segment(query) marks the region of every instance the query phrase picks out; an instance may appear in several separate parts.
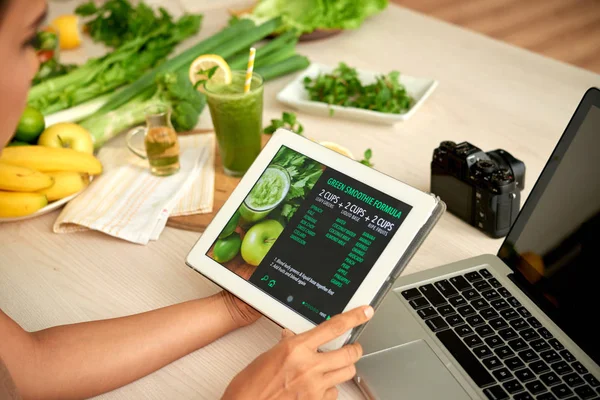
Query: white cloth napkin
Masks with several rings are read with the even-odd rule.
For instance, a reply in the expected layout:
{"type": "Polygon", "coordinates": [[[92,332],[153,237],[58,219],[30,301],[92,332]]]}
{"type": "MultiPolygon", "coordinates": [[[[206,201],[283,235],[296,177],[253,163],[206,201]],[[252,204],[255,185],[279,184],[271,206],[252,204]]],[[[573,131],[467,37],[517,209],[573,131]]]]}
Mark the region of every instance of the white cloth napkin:
{"type": "Polygon", "coordinates": [[[166,225],[169,216],[197,214],[212,211],[214,194],[214,163],[215,141],[214,134],[198,134],[179,137],[180,147],[180,171],[172,176],[164,177],[156,177],[150,173],[147,162],[134,155],[126,148],[102,148],[98,156],[104,167],[102,175],[95,177],[88,188],[68,203],[57,218],[53,227],[55,233],[68,233],[91,229],[132,242],[145,245],[151,240],[157,240],[166,225]]]}

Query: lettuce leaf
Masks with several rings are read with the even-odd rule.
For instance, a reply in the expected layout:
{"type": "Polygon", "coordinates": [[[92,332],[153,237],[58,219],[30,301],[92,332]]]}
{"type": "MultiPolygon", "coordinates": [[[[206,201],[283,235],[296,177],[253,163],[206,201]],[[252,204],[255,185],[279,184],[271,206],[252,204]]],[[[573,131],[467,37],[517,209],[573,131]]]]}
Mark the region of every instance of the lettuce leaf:
{"type": "Polygon", "coordinates": [[[361,26],[365,19],[382,11],[388,6],[388,0],[298,0],[291,1],[286,0],[260,0],[251,14],[246,16],[258,23],[278,16],[282,16],[283,24],[279,31],[295,30],[298,34],[309,33],[317,29],[355,29],[361,26]]]}

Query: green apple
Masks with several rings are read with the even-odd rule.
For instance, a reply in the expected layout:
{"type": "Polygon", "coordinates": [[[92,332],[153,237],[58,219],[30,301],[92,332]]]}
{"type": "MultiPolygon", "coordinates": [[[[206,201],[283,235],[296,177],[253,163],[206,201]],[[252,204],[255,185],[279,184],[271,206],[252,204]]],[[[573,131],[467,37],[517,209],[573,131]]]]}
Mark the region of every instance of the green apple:
{"type": "Polygon", "coordinates": [[[215,261],[222,263],[225,263],[233,259],[239,253],[242,241],[240,236],[238,232],[234,232],[225,238],[217,240],[214,247],[213,253],[215,261]]]}
{"type": "Polygon", "coordinates": [[[86,129],[75,123],[57,123],[45,129],[38,139],[38,145],[49,147],[62,148],[70,148],[74,150],[86,153],[93,154],[94,150],[94,144],[91,134],[86,129]]]}
{"type": "Polygon", "coordinates": [[[236,210],[236,211],[227,224],[221,233],[217,238],[221,239],[225,238],[231,235],[235,230],[237,226],[240,219],[240,214],[239,210],[236,210]]]}
{"type": "Polygon", "coordinates": [[[260,222],[251,227],[246,234],[242,242],[241,249],[242,258],[249,264],[255,266],[259,265],[283,230],[283,226],[278,221],[269,219],[260,222]]]}

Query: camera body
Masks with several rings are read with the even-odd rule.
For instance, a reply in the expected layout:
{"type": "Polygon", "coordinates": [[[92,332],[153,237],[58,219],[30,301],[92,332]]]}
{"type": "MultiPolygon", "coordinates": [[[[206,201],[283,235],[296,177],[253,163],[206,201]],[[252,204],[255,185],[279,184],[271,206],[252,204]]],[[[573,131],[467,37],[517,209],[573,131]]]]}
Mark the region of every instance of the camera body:
{"type": "Polygon", "coordinates": [[[504,236],[508,233],[520,210],[520,192],[524,188],[525,170],[525,164],[502,149],[486,152],[468,142],[457,143],[450,141],[444,141],[434,150],[431,165],[431,192],[437,195],[446,203],[448,211],[494,238],[499,238],[504,236]]]}

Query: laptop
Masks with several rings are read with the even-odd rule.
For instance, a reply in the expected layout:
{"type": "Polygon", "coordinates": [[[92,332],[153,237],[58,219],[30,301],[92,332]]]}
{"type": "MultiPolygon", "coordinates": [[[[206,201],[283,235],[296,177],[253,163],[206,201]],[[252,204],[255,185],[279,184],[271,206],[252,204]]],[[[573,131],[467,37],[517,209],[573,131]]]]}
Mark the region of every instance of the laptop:
{"type": "Polygon", "coordinates": [[[397,281],[358,340],[364,348],[364,355],[357,365],[356,383],[368,399],[540,399],[600,399],[600,157],[600,89],[591,87],[585,94],[496,255],[483,255],[401,277],[397,281]]]}

